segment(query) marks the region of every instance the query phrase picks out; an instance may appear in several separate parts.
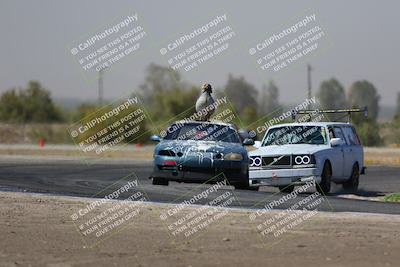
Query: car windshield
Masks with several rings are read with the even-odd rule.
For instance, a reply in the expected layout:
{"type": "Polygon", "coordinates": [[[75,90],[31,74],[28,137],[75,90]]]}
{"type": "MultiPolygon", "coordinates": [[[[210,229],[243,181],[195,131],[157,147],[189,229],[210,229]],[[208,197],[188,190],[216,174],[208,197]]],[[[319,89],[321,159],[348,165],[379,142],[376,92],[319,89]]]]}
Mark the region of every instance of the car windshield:
{"type": "Polygon", "coordinates": [[[213,141],[217,141],[235,143],[240,143],[240,139],[236,131],[230,127],[222,125],[205,123],[204,124],[194,123],[188,123],[180,124],[176,123],[171,125],[166,131],[167,135],[163,138],[166,140],[192,140],[213,141]]]}
{"type": "Polygon", "coordinates": [[[327,144],[327,136],[324,127],[316,126],[287,126],[283,127],[278,127],[270,129],[267,134],[263,141],[262,146],[276,145],[297,144],[314,144],[318,145],[327,144]]]}

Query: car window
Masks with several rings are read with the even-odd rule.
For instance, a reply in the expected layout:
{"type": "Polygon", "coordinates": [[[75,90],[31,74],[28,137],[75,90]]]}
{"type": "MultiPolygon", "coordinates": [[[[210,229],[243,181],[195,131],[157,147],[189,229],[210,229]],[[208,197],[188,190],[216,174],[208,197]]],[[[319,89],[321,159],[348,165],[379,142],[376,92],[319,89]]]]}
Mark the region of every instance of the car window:
{"type": "Polygon", "coordinates": [[[346,138],[345,138],[343,133],[341,129],[341,128],[336,126],[336,127],[333,128],[333,130],[335,138],[339,138],[343,140],[342,141],[346,144],[347,144],[346,138]]]}
{"type": "Polygon", "coordinates": [[[361,145],[361,140],[358,135],[356,129],[353,127],[349,127],[352,129],[353,133],[356,138],[356,143],[357,145],[361,145]]]}
{"type": "Polygon", "coordinates": [[[333,127],[328,126],[330,127],[328,127],[329,139],[331,139],[335,138],[335,133],[334,135],[333,127]]]}
{"type": "Polygon", "coordinates": [[[267,133],[262,142],[262,146],[278,145],[295,144],[313,144],[318,145],[327,144],[327,135],[324,127],[316,126],[310,126],[287,126],[277,127],[269,129],[267,133]]]}
{"type": "Polygon", "coordinates": [[[167,134],[164,139],[167,140],[180,140],[213,141],[218,141],[234,143],[241,143],[238,135],[235,130],[228,126],[213,124],[183,123],[185,124],[173,124],[166,130],[167,134]]]}
{"type": "Polygon", "coordinates": [[[355,132],[354,128],[349,126],[344,126],[346,127],[342,127],[343,132],[345,136],[347,143],[351,145],[360,145],[360,143],[358,137],[355,132]]]}

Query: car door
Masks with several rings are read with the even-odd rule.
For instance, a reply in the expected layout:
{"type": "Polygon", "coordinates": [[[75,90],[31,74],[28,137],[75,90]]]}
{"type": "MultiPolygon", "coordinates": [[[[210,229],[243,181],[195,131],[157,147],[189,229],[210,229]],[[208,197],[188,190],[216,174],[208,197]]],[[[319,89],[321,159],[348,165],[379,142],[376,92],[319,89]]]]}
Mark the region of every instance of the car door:
{"type": "MultiPolygon", "coordinates": [[[[343,178],[343,174],[344,174],[343,170],[344,166],[344,160],[343,145],[338,146],[332,147],[331,154],[330,158],[332,166],[332,178],[343,178]]],[[[340,128],[335,126],[336,127],[329,127],[329,131],[333,134],[332,138],[340,138],[344,141],[344,137],[341,129],[340,128]]]]}
{"type": "Polygon", "coordinates": [[[355,143],[355,156],[357,161],[359,165],[360,171],[362,171],[364,167],[364,152],[362,144],[360,139],[354,126],[351,126],[352,131],[353,131],[355,143]]]}
{"type": "MultiPolygon", "coordinates": [[[[348,126],[344,126],[342,127],[343,133],[346,139],[347,144],[348,145],[344,147],[344,175],[348,177],[351,175],[354,163],[358,161],[360,165],[360,155],[362,155],[362,149],[359,140],[355,134],[355,130],[350,125],[348,126]]],[[[359,167],[362,168],[361,164],[359,167]]]]}

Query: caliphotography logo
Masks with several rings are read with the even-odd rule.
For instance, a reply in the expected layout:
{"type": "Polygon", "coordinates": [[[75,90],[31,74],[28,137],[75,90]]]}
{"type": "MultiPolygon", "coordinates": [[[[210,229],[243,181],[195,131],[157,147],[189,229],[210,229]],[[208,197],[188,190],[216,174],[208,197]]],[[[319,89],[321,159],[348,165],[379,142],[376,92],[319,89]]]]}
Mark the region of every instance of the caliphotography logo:
{"type": "Polygon", "coordinates": [[[270,266],[399,266],[400,234],[400,92],[397,71],[400,65],[396,52],[400,41],[397,19],[400,3],[371,1],[227,1],[103,1],[19,1],[3,0],[0,8],[1,54],[0,74],[0,266],[270,266]]]}

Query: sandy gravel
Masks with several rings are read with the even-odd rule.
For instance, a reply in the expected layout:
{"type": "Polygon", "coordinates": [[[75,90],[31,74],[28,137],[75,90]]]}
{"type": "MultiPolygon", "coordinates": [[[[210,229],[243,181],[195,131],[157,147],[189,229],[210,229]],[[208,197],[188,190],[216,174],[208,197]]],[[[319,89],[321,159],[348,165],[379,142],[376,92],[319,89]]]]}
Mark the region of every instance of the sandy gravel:
{"type": "MultiPolygon", "coordinates": [[[[249,218],[250,211],[232,209],[222,219],[194,238],[178,239],[171,236],[166,223],[160,219],[160,214],[175,206],[146,203],[139,205],[141,212],[118,231],[93,246],[85,241],[72,221],[71,214],[91,204],[94,200],[65,197],[57,197],[34,194],[3,192],[0,195],[0,266],[268,266],[399,266],[400,258],[400,216],[376,215],[319,213],[299,227],[294,228],[282,236],[276,244],[261,236],[254,224],[250,223],[249,218]]],[[[188,207],[184,212],[196,211],[200,208],[188,207]]],[[[278,212],[270,212],[267,216],[274,216],[278,212]]],[[[94,212],[100,213],[101,209],[94,212]]]]}

